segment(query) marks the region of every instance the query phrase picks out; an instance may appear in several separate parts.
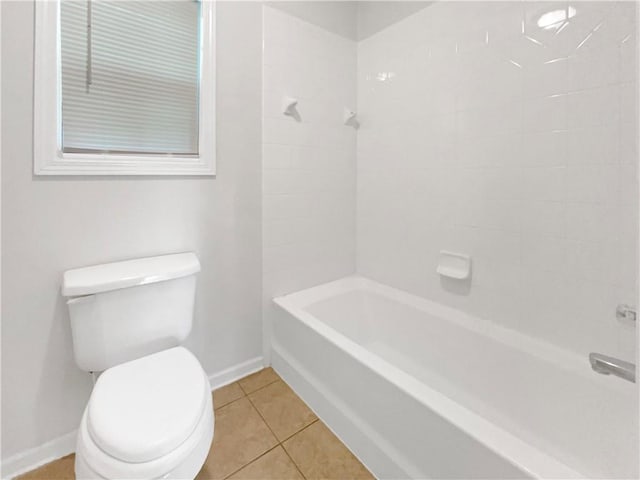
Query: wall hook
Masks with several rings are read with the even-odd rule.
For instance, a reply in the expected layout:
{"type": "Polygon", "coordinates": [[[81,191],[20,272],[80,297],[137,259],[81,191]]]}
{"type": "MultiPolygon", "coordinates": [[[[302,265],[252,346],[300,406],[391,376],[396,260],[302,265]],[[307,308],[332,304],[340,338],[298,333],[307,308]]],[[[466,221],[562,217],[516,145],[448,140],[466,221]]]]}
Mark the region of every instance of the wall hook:
{"type": "Polygon", "coordinates": [[[357,113],[345,107],[343,113],[343,121],[344,125],[351,126],[352,126],[357,129],[360,125],[359,121],[357,119],[357,113]]]}
{"type": "Polygon", "coordinates": [[[285,96],[282,101],[282,112],[284,115],[291,116],[295,118],[299,116],[297,109],[298,99],[296,98],[285,96]]]}

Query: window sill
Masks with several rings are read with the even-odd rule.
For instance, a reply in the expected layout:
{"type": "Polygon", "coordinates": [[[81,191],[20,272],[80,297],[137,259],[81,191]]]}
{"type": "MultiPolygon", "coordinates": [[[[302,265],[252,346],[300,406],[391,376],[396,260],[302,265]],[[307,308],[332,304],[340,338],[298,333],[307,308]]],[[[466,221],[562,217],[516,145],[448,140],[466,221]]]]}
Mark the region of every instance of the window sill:
{"type": "Polygon", "coordinates": [[[147,155],[140,156],[130,155],[96,154],[64,154],[51,161],[40,162],[36,161],[34,165],[34,174],[39,175],[124,175],[180,175],[215,176],[215,168],[213,160],[207,161],[202,157],[157,156],[147,155]]]}

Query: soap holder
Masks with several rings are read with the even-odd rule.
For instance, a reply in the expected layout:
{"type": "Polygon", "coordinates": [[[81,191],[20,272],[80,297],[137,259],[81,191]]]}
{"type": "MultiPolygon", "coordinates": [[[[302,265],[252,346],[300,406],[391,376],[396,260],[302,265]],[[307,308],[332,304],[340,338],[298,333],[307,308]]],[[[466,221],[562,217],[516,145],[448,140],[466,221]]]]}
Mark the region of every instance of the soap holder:
{"type": "Polygon", "coordinates": [[[436,272],[442,276],[454,279],[461,280],[469,278],[471,273],[471,257],[467,255],[446,251],[440,251],[440,255],[436,272]]]}
{"type": "Polygon", "coordinates": [[[281,106],[281,110],[284,115],[294,117],[298,115],[297,111],[298,99],[293,97],[286,96],[282,98],[281,106]]]}
{"type": "Polygon", "coordinates": [[[344,125],[351,126],[355,128],[356,129],[358,129],[360,125],[358,120],[357,118],[357,114],[356,112],[345,107],[343,110],[343,121],[344,125]]]}

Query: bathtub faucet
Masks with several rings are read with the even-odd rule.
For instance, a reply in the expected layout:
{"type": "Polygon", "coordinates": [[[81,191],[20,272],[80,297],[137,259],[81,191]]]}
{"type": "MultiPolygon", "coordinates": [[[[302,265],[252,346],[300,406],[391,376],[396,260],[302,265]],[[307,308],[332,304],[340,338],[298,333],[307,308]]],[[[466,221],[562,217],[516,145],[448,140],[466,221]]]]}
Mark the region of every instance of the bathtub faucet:
{"type": "Polygon", "coordinates": [[[590,353],[589,356],[590,363],[593,370],[598,373],[607,375],[612,374],[624,379],[635,383],[636,379],[636,366],[635,364],[597,353],[590,353]]]}

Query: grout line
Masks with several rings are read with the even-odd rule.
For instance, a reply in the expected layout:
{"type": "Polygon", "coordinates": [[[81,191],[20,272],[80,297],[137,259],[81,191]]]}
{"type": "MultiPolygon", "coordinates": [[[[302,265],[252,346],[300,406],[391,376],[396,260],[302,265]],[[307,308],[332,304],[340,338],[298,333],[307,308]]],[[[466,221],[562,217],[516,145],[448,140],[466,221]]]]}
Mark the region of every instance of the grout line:
{"type": "Polygon", "coordinates": [[[276,445],[270,448],[247,463],[242,466],[236,470],[227,475],[224,479],[227,479],[240,471],[244,468],[250,465],[258,460],[273,450],[277,448],[281,444],[276,444],[276,445]]]}
{"type": "Polygon", "coordinates": [[[320,420],[317,418],[308,425],[304,427],[297,432],[281,442],[280,444],[283,450],[287,456],[292,462],[303,478],[306,480],[307,478],[302,471],[301,468],[290,454],[286,448],[283,442],[287,441],[306,429],[320,420]]]}
{"type": "MultiPolygon", "coordinates": [[[[317,418],[310,423],[302,427],[281,441],[272,429],[268,422],[264,417],[259,410],[255,405],[248,394],[247,397],[251,404],[257,412],[274,436],[279,443],[282,443],[286,441],[319,420],[319,419],[313,411],[312,413],[317,418]]],[[[305,407],[311,411],[310,407],[301,399],[293,392],[296,397],[303,403],[305,407]]],[[[284,380],[280,380],[288,387],[289,387],[284,380]]]]}
{"type": "MultiPolygon", "coordinates": [[[[259,416],[267,427],[273,436],[277,443],[272,447],[268,449],[264,452],[255,458],[251,460],[233,472],[232,472],[224,478],[226,479],[233,475],[262,457],[279,446],[281,445],[277,437],[271,428],[255,406],[249,397],[249,395],[245,392],[244,396],[237,399],[226,405],[228,405],[244,398],[245,398],[249,401],[250,405],[253,409],[259,416]]],[[[244,392],[244,389],[239,385],[241,390],[244,392]]],[[[266,385],[260,388],[264,388],[266,385]]]]}
{"type": "Polygon", "coordinates": [[[319,419],[316,415],[316,419],[314,420],[310,423],[302,427],[297,431],[289,436],[287,438],[283,439],[281,443],[283,443],[287,441],[296,435],[309,427],[319,421],[319,419]]]}
{"type": "Polygon", "coordinates": [[[259,390],[273,383],[278,380],[275,380],[264,385],[251,392],[247,392],[241,384],[240,382],[245,379],[258,374],[261,372],[263,372],[268,369],[271,369],[276,376],[277,378],[281,380],[281,377],[272,369],[273,368],[269,366],[261,369],[237,380],[236,381],[235,383],[238,383],[239,386],[242,391],[247,395],[254,392],[259,390]]]}
{"type": "Polygon", "coordinates": [[[302,471],[301,468],[297,463],[291,456],[284,446],[285,445],[280,444],[281,447],[285,454],[290,460],[296,469],[300,474],[302,478],[306,480],[307,478],[302,471]]]}
{"type": "Polygon", "coordinates": [[[241,400],[246,397],[244,396],[242,397],[240,397],[229,402],[216,408],[214,408],[214,413],[221,409],[222,409],[232,404],[237,402],[237,401],[241,400]]]}
{"type": "Polygon", "coordinates": [[[257,408],[249,396],[246,397],[249,401],[252,407],[256,412],[262,420],[274,437],[278,443],[279,444],[281,443],[278,437],[273,430],[261,413],[257,408]]]}
{"type": "Polygon", "coordinates": [[[279,439],[271,428],[267,421],[253,403],[249,397],[248,397],[251,404],[263,421],[267,427],[272,433],[278,442],[278,446],[280,446],[287,456],[291,461],[300,474],[301,474],[302,478],[306,480],[306,477],[298,465],[286,449],[283,443],[299,433],[314,423],[316,423],[319,419],[317,418],[310,424],[303,427],[297,431],[293,434],[281,441],[279,439]]]}
{"type": "Polygon", "coordinates": [[[306,478],[294,460],[292,459],[271,427],[252,401],[247,394],[247,398],[249,401],[252,407],[260,417],[278,443],[271,449],[261,455],[262,456],[274,449],[280,446],[287,456],[292,462],[294,466],[299,472],[301,474],[302,478],[306,480],[306,478]]]}
{"type": "MultiPolygon", "coordinates": [[[[216,407],[214,403],[213,407],[214,413],[219,410],[228,406],[248,396],[243,392],[243,395],[222,405],[216,407]]],[[[215,391],[211,393],[215,394],[215,391]]]]}
{"type": "MultiPolygon", "coordinates": [[[[248,400],[251,406],[262,420],[277,442],[278,443],[258,456],[223,478],[227,479],[249,465],[255,462],[270,452],[280,446],[284,452],[304,480],[308,480],[302,471],[300,467],[285,448],[284,443],[303,431],[316,423],[320,420],[316,414],[316,419],[282,440],[280,440],[264,417],[258,409],[250,397],[250,395],[259,391],[279,381],[280,381],[287,386],[289,385],[278,375],[277,379],[264,385],[259,388],[248,393],[243,389],[239,382],[241,378],[237,382],[244,395],[218,408],[224,408],[244,398],[248,400]]],[[[305,402],[300,399],[307,409],[309,407],[305,402]]]]}
{"type": "MultiPolygon", "coordinates": [[[[247,398],[254,409],[258,414],[272,434],[278,443],[277,446],[280,446],[287,456],[291,461],[302,477],[302,478],[306,480],[306,477],[298,465],[286,449],[283,443],[315,423],[320,420],[317,416],[314,421],[298,430],[294,433],[281,441],[279,439],[267,421],[255,405],[250,397],[247,394],[247,398]]],[[[280,379],[284,384],[288,386],[284,380],[280,379]]],[[[309,407],[303,402],[308,409],[309,407]]]]}
{"type": "Polygon", "coordinates": [[[246,393],[244,394],[247,396],[261,390],[278,381],[283,381],[279,376],[278,379],[277,379],[259,387],[259,388],[256,389],[251,391],[252,392],[245,392],[241,385],[239,384],[242,391],[246,393]]]}

